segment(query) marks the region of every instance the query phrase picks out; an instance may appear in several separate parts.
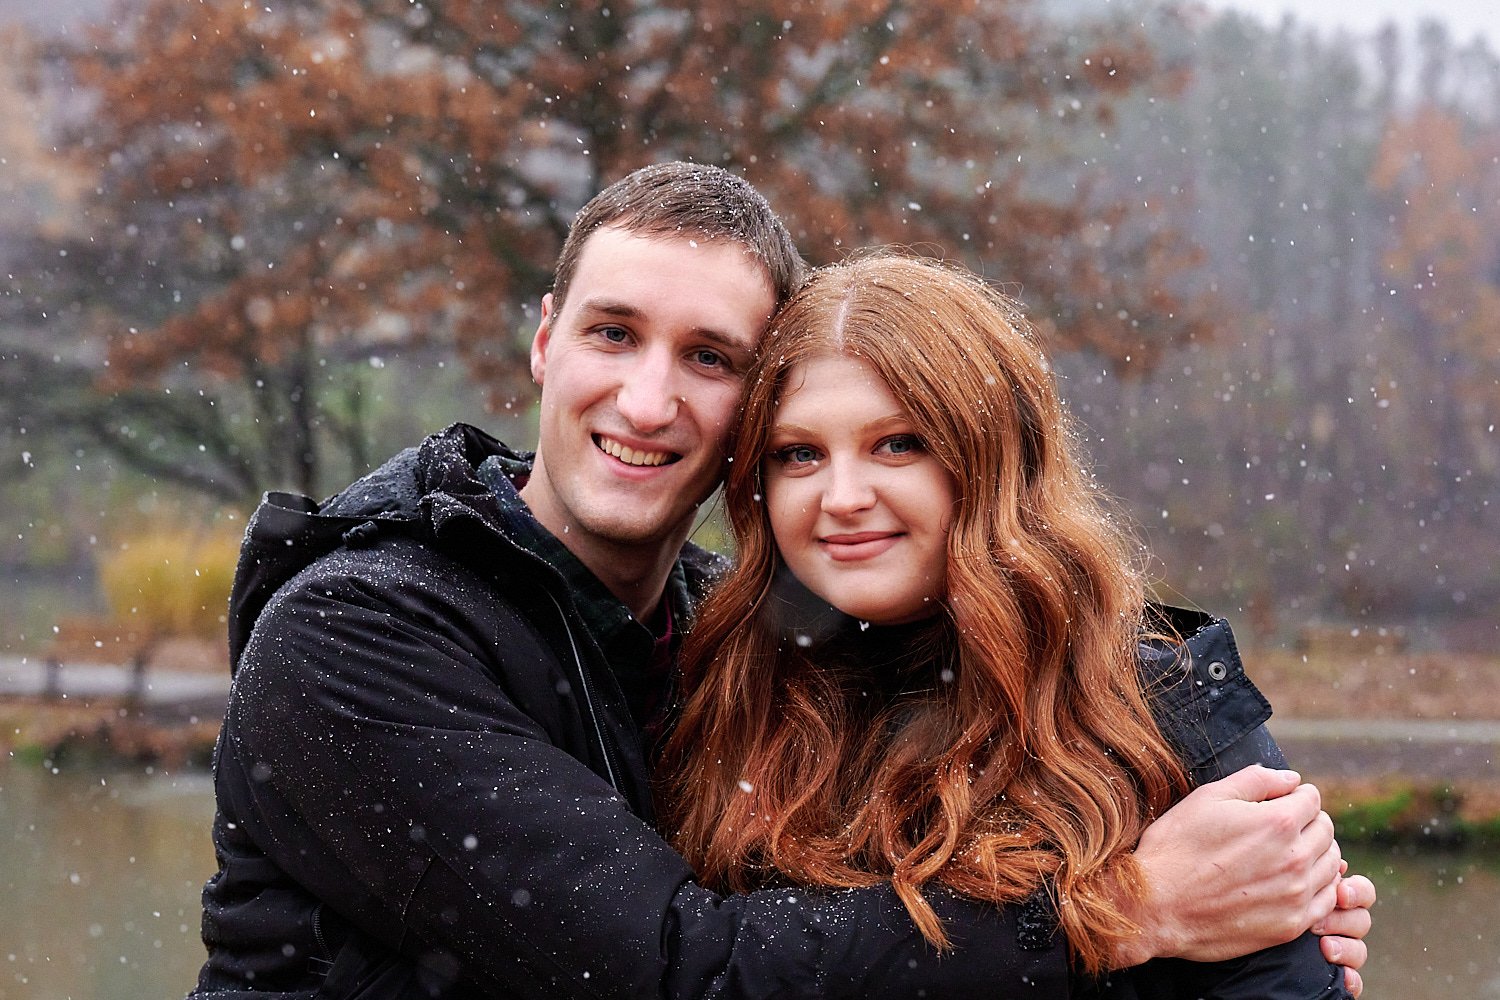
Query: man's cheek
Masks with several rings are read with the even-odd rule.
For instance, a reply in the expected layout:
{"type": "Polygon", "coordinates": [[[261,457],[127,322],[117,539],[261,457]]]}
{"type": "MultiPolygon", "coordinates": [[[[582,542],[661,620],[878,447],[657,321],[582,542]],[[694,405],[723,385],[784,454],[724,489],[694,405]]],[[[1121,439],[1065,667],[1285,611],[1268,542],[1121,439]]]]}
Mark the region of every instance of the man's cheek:
{"type": "Polygon", "coordinates": [[[735,408],[731,408],[723,413],[721,417],[707,425],[707,431],[719,445],[723,445],[731,430],[741,418],[740,412],[735,408]]]}

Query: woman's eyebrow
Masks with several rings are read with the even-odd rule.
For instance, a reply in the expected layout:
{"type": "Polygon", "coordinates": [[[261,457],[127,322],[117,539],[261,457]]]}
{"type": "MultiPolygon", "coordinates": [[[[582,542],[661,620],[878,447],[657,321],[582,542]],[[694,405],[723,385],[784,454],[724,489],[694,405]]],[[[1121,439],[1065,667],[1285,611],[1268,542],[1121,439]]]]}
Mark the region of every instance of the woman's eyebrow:
{"type": "MultiPolygon", "coordinates": [[[[774,419],[769,426],[768,437],[787,436],[795,436],[814,437],[821,436],[826,432],[799,424],[774,419]]],[[[858,430],[865,432],[877,430],[889,425],[907,425],[911,422],[904,412],[896,411],[859,424],[858,430]]]]}
{"type": "Polygon", "coordinates": [[[813,436],[818,432],[798,424],[773,421],[768,430],[768,436],[772,437],[783,436],[813,436]]]}

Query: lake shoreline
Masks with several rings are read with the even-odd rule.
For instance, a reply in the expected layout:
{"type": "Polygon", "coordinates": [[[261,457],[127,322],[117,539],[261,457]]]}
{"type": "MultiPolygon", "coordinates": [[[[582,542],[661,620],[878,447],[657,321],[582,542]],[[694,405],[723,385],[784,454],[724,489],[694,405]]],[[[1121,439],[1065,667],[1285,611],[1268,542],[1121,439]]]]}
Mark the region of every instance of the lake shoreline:
{"type": "MultiPolygon", "coordinates": [[[[1306,779],[1319,785],[1325,807],[1337,824],[1342,843],[1427,849],[1475,848],[1486,851],[1500,850],[1500,779],[1475,773],[1454,777],[1402,773],[1390,754],[1408,745],[1395,730],[1386,742],[1361,740],[1345,743],[1334,733],[1321,753],[1302,735],[1291,741],[1291,755],[1306,779]],[[1337,757],[1339,772],[1317,762],[1337,757]]],[[[121,771],[207,771],[211,766],[220,718],[166,711],[121,697],[45,699],[33,696],[0,697],[0,755],[12,763],[48,770],[91,768],[121,771]]],[[[1277,718],[1289,730],[1303,730],[1316,725],[1277,718]]],[[[1400,720],[1383,720],[1382,726],[1399,728],[1400,720]]]]}

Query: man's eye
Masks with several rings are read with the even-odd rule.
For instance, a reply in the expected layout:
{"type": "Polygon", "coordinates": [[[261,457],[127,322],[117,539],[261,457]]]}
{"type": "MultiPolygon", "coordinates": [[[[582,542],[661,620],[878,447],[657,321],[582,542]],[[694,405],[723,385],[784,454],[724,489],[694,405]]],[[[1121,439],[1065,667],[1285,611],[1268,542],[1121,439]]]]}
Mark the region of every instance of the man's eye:
{"type": "Polygon", "coordinates": [[[598,332],[603,338],[610,342],[615,344],[624,343],[628,338],[628,332],[623,328],[616,326],[607,326],[599,329],[598,332]]]}

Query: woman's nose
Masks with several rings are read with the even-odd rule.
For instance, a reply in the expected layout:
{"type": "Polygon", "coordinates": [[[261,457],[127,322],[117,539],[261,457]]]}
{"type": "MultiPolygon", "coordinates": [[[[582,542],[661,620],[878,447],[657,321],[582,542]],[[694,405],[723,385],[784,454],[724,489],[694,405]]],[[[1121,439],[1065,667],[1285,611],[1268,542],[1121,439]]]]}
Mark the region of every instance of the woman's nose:
{"type": "Polygon", "coordinates": [[[874,506],[875,492],[872,481],[866,472],[858,463],[846,461],[841,462],[830,457],[825,488],[822,495],[822,509],[833,516],[844,517],[874,506]]]}

